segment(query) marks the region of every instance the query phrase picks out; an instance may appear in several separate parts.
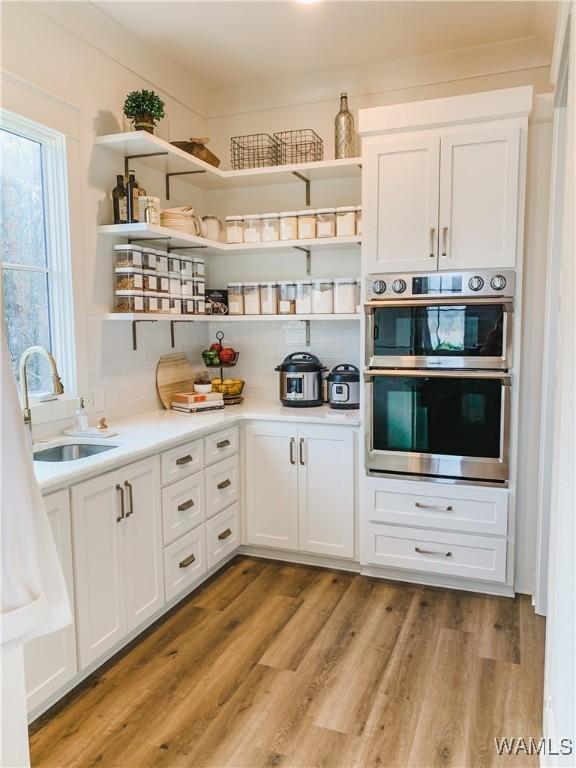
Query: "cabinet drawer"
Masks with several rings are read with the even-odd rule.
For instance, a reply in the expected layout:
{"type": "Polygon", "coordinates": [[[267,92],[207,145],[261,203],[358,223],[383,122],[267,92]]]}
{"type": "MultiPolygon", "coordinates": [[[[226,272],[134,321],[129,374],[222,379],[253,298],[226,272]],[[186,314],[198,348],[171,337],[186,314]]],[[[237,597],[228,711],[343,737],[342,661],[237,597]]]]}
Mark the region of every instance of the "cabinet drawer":
{"type": "Polygon", "coordinates": [[[206,507],[207,517],[210,517],[239,499],[239,465],[238,456],[234,456],[205,469],[206,495],[206,507]]]}
{"type": "Polygon", "coordinates": [[[203,449],[203,440],[196,441],[187,443],[163,453],[161,457],[161,468],[162,484],[166,485],[191,475],[203,468],[204,464],[203,449]]]}
{"type": "Polygon", "coordinates": [[[370,506],[367,512],[368,522],[380,522],[412,526],[496,535],[507,535],[507,509],[508,493],[499,489],[496,493],[482,495],[482,490],[476,496],[466,488],[467,498],[449,492],[433,493],[418,489],[406,493],[387,490],[376,487],[371,489],[370,506]]]}
{"type": "Polygon", "coordinates": [[[507,540],[479,536],[400,527],[374,523],[367,523],[364,530],[365,540],[364,557],[367,564],[394,567],[437,574],[449,575],[481,580],[503,582],[506,578],[506,556],[507,540]]]}
{"type": "Polygon", "coordinates": [[[211,568],[223,559],[239,546],[239,504],[235,504],[206,522],[207,552],[208,567],[211,568]]]}
{"type": "Polygon", "coordinates": [[[230,457],[238,452],[239,442],[239,431],[237,426],[232,428],[220,431],[204,439],[205,462],[207,466],[211,465],[217,462],[230,457]]]}
{"type": "Polygon", "coordinates": [[[200,472],[192,476],[179,481],[167,487],[162,490],[162,507],[164,544],[166,545],[183,535],[204,521],[205,517],[204,473],[200,472]]]}
{"type": "Polygon", "coordinates": [[[202,525],[181,537],[165,548],[164,553],[165,585],[167,601],[175,597],[189,587],[207,571],[205,536],[205,527],[202,525]]]}

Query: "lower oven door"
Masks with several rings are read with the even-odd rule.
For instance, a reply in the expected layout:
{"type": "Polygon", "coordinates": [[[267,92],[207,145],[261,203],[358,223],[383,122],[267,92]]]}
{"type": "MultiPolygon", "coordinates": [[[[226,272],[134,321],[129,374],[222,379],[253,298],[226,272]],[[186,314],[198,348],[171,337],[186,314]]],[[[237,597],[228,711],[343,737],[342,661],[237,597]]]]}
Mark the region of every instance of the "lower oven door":
{"type": "Polygon", "coordinates": [[[365,372],[366,394],[366,468],[373,472],[498,482],[508,481],[509,461],[510,375],[497,372],[471,371],[439,371],[371,370],[365,372]]]}

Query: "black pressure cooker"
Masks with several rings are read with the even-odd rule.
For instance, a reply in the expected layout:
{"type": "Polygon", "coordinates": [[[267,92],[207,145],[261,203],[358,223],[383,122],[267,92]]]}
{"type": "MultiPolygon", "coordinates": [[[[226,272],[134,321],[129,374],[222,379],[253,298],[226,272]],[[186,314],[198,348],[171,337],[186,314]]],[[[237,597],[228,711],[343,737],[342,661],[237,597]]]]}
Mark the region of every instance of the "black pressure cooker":
{"type": "Polygon", "coordinates": [[[328,397],[330,408],[346,410],[353,409],[358,409],[360,404],[360,374],[359,370],[356,366],[349,364],[340,364],[333,368],[328,377],[328,397]]]}

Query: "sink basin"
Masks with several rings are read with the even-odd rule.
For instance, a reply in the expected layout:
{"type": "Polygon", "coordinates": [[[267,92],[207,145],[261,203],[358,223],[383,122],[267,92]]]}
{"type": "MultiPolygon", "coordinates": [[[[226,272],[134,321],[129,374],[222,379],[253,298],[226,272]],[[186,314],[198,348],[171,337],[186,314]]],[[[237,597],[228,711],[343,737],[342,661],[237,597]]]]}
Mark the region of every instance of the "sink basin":
{"type": "Polygon", "coordinates": [[[112,445],[89,444],[77,443],[72,443],[39,450],[34,452],[33,457],[35,461],[56,462],[62,462],[73,461],[88,457],[116,448],[118,446],[112,445]]]}

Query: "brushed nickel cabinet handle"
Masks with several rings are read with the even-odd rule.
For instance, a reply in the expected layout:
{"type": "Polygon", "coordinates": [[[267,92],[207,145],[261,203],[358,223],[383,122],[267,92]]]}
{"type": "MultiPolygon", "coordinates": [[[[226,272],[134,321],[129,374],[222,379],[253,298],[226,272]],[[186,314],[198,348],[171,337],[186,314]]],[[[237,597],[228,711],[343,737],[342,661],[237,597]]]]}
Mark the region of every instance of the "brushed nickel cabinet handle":
{"type": "Polygon", "coordinates": [[[188,455],[181,457],[176,460],[176,464],[177,466],[181,466],[185,465],[189,463],[194,459],[192,457],[189,453],[188,455]]]}
{"type": "Polygon", "coordinates": [[[189,509],[194,506],[194,499],[190,499],[178,505],[177,509],[179,510],[177,511],[185,511],[189,509]]]}
{"type": "Polygon", "coordinates": [[[128,490],[129,505],[129,509],[126,514],[126,518],[134,513],[133,492],[133,488],[131,483],[125,480],[124,485],[128,490]]]}
{"type": "Polygon", "coordinates": [[[436,255],[435,250],[435,237],[436,229],[437,228],[433,227],[430,230],[430,255],[429,253],[430,258],[435,258],[436,255]]]}
{"type": "Polygon", "coordinates": [[[219,449],[223,449],[227,447],[231,444],[229,439],[225,439],[217,443],[216,446],[219,449]]]}
{"type": "Polygon", "coordinates": [[[228,528],[217,536],[219,540],[223,540],[227,538],[232,535],[232,532],[230,528],[228,528]]]}
{"type": "Polygon", "coordinates": [[[121,520],[125,518],[124,495],[122,486],[120,484],[116,484],[115,489],[119,493],[120,503],[120,515],[116,517],[116,523],[121,522],[121,520]]]}
{"type": "Polygon", "coordinates": [[[179,563],[179,568],[185,568],[192,564],[196,559],[195,555],[191,554],[179,563]]]}
{"type": "Polygon", "coordinates": [[[294,437],[290,438],[290,463],[295,466],[296,462],[294,456],[294,454],[295,438],[294,437]]]}
{"type": "Polygon", "coordinates": [[[442,253],[442,257],[445,258],[447,257],[447,245],[448,227],[446,226],[444,227],[443,228],[443,240],[442,253]]]}
{"type": "Polygon", "coordinates": [[[230,479],[227,479],[217,484],[217,489],[221,490],[226,488],[230,486],[232,483],[230,479]]]}
{"type": "Polygon", "coordinates": [[[304,438],[300,438],[299,443],[299,459],[300,465],[304,466],[305,465],[304,454],[304,438]]]}
{"type": "Polygon", "coordinates": [[[427,555],[432,555],[448,557],[452,557],[452,552],[445,552],[429,550],[423,549],[419,547],[414,547],[414,549],[417,553],[427,555]]]}
{"type": "Polygon", "coordinates": [[[436,511],[449,512],[453,512],[453,507],[450,505],[446,506],[438,505],[434,505],[424,504],[419,502],[415,502],[414,505],[416,508],[436,511]]]}

